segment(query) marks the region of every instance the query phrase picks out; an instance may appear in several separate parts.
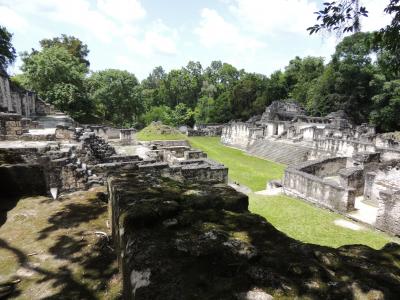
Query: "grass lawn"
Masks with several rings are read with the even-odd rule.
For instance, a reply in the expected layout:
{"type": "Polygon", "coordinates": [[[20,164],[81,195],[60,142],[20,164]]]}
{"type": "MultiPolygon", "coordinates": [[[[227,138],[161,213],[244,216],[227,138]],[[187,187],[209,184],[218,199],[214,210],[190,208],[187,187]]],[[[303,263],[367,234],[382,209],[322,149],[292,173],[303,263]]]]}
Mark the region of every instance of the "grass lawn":
{"type": "Polygon", "coordinates": [[[222,163],[229,168],[229,178],[234,181],[238,182],[250,188],[254,191],[265,189],[267,181],[273,179],[279,179],[282,177],[285,167],[284,165],[265,160],[248,155],[243,151],[225,146],[221,144],[218,137],[190,137],[189,141],[192,147],[200,149],[208,154],[208,157],[222,163]]]}
{"type": "Polygon", "coordinates": [[[362,244],[367,245],[375,249],[379,249],[387,243],[396,240],[385,234],[375,230],[369,229],[356,231],[335,225],[334,222],[337,219],[348,219],[340,215],[324,209],[319,208],[300,200],[283,195],[271,196],[266,196],[251,194],[249,196],[250,200],[249,210],[264,217],[279,230],[285,233],[289,236],[304,242],[334,247],[350,244],[362,244]]]}
{"type": "Polygon", "coordinates": [[[187,139],[187,136],[182,134],[164,134],[152,133],[148,133],[138,132],[136,135],[136,139],[142,141],[162,140],[180,140],[187,139]]]}
{"type": "MultiPolygon", "coordinates": [[[[347,218],[327,210],[318,208],[303,201],[283,195],[273,196],[264,196],[250,193],[249,198],[249,210],[264,217],[279,230],[293,238],[305,242],[334,247],[350,244],[363,244],[378,249],[388,242],[398,240],[376,230],[368,229],[356,231],[335,225],[334,220],[347,218]]],[[[286,166],[273,162],[250,156],[243,151],[221,145],[218,137],[187,137],[183,135],[162,135],[154,133],[144,133],[139,132],[137,136],[138,140],[151,140],[186,139],[191,143],[192,147],[200,149],[207,153],[210,158],[222,163],[229,168],[229,178],[256,191],[265,189],[266,181],[273,179],[281,179],[286,166]]]]}

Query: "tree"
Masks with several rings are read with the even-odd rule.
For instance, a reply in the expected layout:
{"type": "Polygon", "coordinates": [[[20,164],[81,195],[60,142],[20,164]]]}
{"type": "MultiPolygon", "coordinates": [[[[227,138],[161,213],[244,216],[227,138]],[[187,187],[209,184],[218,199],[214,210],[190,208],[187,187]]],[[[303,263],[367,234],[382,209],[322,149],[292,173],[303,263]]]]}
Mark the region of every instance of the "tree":
{"type": "Polygon", "coordinates": [[[147,112],[143,114],[142,118],[143,122],[146,126],[150,124],[151,122],[156,121],[160,121],[164,124],[168,125],[168,124],[170,120],[171,110],[168,106],[162,105],[160,106],[154,106],[150,108],[147,112]]]}
{"type": "Polygon", "coordinates": [[[119,126],[132,126],[137,122],[139,117],[143,112],[143,105],[141,95],[142,90],[135,75],[126,71],[124,71],[113,69],[108,69],[102,71],[94,72],[87,80],[88,91],[90,99],[95,103],[97,115],[104,120],[109,121],[119,126]]]}
{"type": "Polygon", "coordinates": [[[4,27],[0,26],[0,71],[1,71],[5,72],[8,66],[12,64],[15,61],[16,57],[16,52],[11,42],[12,38],[12,34],[4,27]]]}
{"type": "Polygon", "coordinates": [[[87,59],[89,52],[88,46],[81,41],[77,38],[73,36],[68,36],[62,33],[61,37],[57,37],[50,39],[44,39],[39,42],[43,49],[48,48],[55,46],[60,46],[65,48],[70,54],[78,59],[82,63],[89,67],[90,63],[87,59]]]}
{"type": "MultiPolygon", "coordinates": [[[[325,2],[322,10],[316,12],[318,23],[308,28],[307,29],[311,35],[322,30],[332,31],[336,31],[339,35],[348,32],[360,32],[360,18],[369,16],[368,15],[367,7],[360,5],[359,0],[340,0],[342,1],[325,2]]],[[[391,23],[374,33],[374,40],[373,40],[375,47],[385,49],[391,53],[393,58],[393,62],[399,69],[400,65],[400,0],[387,0],[389,3],[383,11],[393,17],[391,23]]]]}
{"type": "Polygon", "coordinates": [[[324,7],[323,9],[314,13],[318,15],[317,20],[321,22],[313,26],[306,29],[310,32],[310,34],[316,33],[321,30],[326,30],[330,31],[332,30],[345,33],[348,32],[360,32],[361,28],[360,17],[364,16],[368,16],[368,12],[365,7],[360,5],[360,0],[341,0],[339,1],[327,2],[323,3],[324,7]]]}
{"type": "Polygon", "coordinates": [[[395,80],[386,82],[384,76],[377,76],[373,82],[372,85],[376,86],[380,91],[372,98],[373,102],[373,109],[370,114],[370,119],[371,123],[376,124],[378,131],[394,131],[400,128],[400,80],[395,80]]]}
{"type": "Polygon", "coordinates": [[[345,38],[337,46],[331,61],[320,78],[315,83],[310,92],[310,100],[307,106],[308,110],[315,114],[319,114],[324,115],[330,112],[338,110],[343,110],[352,118],[355,123],[360,123],[368,121],[370,111],[372,104],[372,97],[374,94],[374,89],[370,84],[377,70],[370,60],[371,49],[366,41],[370,39],[370,34],[361,32],[345,38]]]}
{"type": "Polygon", "coordinates": [[[41,97],[61,110],[67,112],[72,116],[79,119],[91,113],[93,107],[87,97],[84,82],[85,76],[88,71],[87,66],[79,61],[76,57],[72,56],[64,47],[58,46],[52,46],[39,51],[33,51],[30,54],[26,52],[21,54],[23,63],[21,70],[24,72],[20,81],[25,85],[24,87],[34,91],[41,97]]]}
{"type": "Polygon", "coordinates": [[[310,87],[314,85],[317,78],[320,77],[324,70],[324,62],[322,57],[309,57],[311,56],[303,58],[297,57],[289,62],[289,65],[285,69],[285,73],[284,75],[288,91],[289,92],[288,97],[295,100],[301,104],[306,105],[308,98],[308,92],[310,87]]]}

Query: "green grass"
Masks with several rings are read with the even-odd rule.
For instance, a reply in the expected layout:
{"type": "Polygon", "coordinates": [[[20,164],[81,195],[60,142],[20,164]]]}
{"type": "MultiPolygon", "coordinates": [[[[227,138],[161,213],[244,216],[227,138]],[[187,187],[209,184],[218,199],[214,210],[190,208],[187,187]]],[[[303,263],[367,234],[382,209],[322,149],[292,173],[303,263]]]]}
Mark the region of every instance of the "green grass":
{"type": "Polygon", "coordinates": [[[393,240],[390,236],[371,229],[361,230],[357,231],[337,226],[333,223],[337,219],[348,219],[331,211],[318,208],[301,200],[292,198],[284,195],[272,196],[266,196],[251,194],[249,208],[254,213],[256,213],[264,217],[279,230],[291,237],[304,242],[334,247],[350,244],[362,244],[367,245],[375,249],[379,249],[387,243],[393,240]]]}
{"type": "Polygon", "coordinates": [[[186,135],[182,134],[177,130],[176,129],[166,125],[154,123],[153,123],[148,126],[136,134],[136,139],[141,141],[162,140],[180,140],[185,139],[188,137],[186,135]]]}
{"type": "Polygon", "coordinates": [[[180,134],[169,134],[149,133],[144,133],[140,132],[136,134],[137,141],[138,140],[143,141],[162,140],[180,140],[187,139],[186,135],[180,134]]]}
{"type": "Polygon", "coordinates": [[[221,144],[218,137],[189,137],[189,141],[192,147],[200,149],[208,154],[208,157],[222,163],[229,168],[229,178],[252,189],[253,191],[262,190],[266,188],[266,182],[272,179],[280,179],[286,166],[248,155],[243,151],[225,146],[221,144]]]}

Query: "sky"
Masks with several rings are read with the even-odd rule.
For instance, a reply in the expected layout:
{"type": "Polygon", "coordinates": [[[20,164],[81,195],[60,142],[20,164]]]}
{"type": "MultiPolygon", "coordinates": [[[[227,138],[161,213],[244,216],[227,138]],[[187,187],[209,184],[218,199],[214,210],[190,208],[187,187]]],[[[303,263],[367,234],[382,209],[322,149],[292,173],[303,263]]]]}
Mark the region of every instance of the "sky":
{"type": "MultiPolygon", "coordinates": [[[[185,66],[189,60],[200,61],[204,69],[214,60],[220,60],[231,64],[240,69],[267,75],[286,66],[290,60],[296,56],[323,56],[327,63],[340,39],[335,36],[309,35],[306,29],[316,23],[314,12],[321,8],[324,1],[318,0],[0,0],[0,24],[13,33],[13,44],[17,52],[28,51],[33,48],[39,49],[39,41],[44,38],[51,38],[64,34],[76,36],[89,46],[89,58],[91,71],[113,68],[127,70],[133,73],[142,81],[157,66],[161,66],[167,71],[185,66]]],[[[363,0],[370,14],[362,23],[364,31],[376,30],[389,23],[391,19],[382,12],[388,0],[363,0]]],[[[18,74],[21,62],[18,58],[10,72],[18,74]]]]}

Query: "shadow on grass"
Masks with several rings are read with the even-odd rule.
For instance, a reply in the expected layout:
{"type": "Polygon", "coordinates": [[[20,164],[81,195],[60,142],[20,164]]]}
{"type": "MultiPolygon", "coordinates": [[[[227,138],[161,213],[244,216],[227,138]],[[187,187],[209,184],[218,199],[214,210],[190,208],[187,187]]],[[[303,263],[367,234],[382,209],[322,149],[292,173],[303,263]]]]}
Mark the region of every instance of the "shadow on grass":
{"type": "Polygon", "coordinates": [[[107,210],[107,207],[99,200],[85,204],[79,203],[73,203],[65,205],[64,210],[58,212],[49,217],[48,221],[51,225],[40,231],[39,240],[47,238],[50,233],[62,229],[71,228],[79,226],[82,223],[86,223],[96,219],[103,213],[107,210]]]}
{"type": "MultiPolygon", "coordinates": [[[[97,219],[106,212],[107,208],[103,201],[96,200],[88,200],[87,203],[72,203],[62,206],[63,210],[58,211],[49,217],[48,221],[51,225],[39,232],[38,240],[49,239],[54,242],[47,251],[63,265],[56,270],[45,268],[30,263],[28,254],[0,239],[0,248],[12,253],[17,259],[20,266],[38,275],[31,277],[38,284],[48,283],[55,291],[50,296],[42,295],[40,299],[98,299],[98,294],[110,287],[109,283],[118,273],[115,254],[110,237],[103,234],[97,234],[90,224],[87,231],[76,230],[56,232],[61,229],[70,229],[97,219]]],[[[12,288],[12,296],[19,296],[22,292],[16,283],[12,288]]]]}

